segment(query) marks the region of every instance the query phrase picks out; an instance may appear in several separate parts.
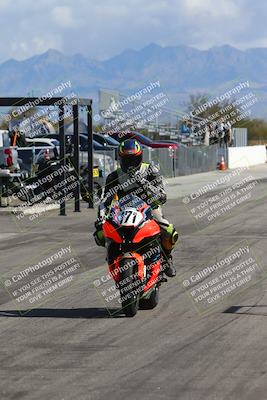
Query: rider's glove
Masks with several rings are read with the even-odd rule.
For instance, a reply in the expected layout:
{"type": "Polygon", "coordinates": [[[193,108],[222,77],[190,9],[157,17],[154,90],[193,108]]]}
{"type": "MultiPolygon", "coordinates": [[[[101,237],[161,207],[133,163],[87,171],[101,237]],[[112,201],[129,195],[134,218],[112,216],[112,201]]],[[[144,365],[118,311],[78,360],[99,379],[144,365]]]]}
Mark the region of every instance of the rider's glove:
{"type": "Polygon", "coordinates": [[[95,225],[94,223],[96,229],[99,230],[103,229],[102,228],[103,222],[104,222],[102,217],[100,217],[95,221],[95,225]]]}
{"type": "Polygon", "coordinates": [[[98,219],[95,223],[96,230],[93,235],[96,243],[98,246],[105,247],[105,238],[103,228],[103,221],[100,219],[98,219]]]}

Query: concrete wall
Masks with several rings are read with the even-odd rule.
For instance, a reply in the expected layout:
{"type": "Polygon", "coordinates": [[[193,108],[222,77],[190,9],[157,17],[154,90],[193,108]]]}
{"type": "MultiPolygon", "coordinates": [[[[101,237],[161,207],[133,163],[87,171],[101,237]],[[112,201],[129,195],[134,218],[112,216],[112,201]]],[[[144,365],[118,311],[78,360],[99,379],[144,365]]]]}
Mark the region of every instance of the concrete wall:
{"type": "Polygon", "coordinates": [[[228,150],[228,168],[232,169],[240,167],[246,167],[263,164],[266,162],[266,149],[264,145],[260,145],[256,146],[236,147],[237,148],[231,147],[228,150]]]}

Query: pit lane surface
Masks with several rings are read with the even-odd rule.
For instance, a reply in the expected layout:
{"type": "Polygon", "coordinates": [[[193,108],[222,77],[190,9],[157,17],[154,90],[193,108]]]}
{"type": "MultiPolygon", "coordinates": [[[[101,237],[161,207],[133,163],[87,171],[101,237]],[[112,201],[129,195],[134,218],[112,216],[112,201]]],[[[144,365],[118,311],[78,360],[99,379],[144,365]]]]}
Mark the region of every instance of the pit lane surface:
{"type": "MultiPolygon", "coordinates": [[[[1,362],[0,375],[1,399],[57,399],[62,400],[85,399],[110,399],[114,400],[157,399],[206,400],[238,399],[247,400],[256,398],[265,400],[267,387],[266,373],[267,369],[267,285],[265,280],[252,287],[218,311],[212,312],[205,317],[198,314],[177,277],[161,287],[159,307],[151,311],[139,311],[135,318],[129,319],[119,314],[111,318],[92,283],[96,274],[105,274],[104,250],[96,247],[88,232],[93,231],[94,211],[83,209],[81,215],[70,212],[67,217],[49,218],[24,233],[18,233],[13,218],[8,215],[1,215],[0,266],[2,276],[7,277],[14,266],[27,264],[30,256],[40,253],[51,246],[60,247],[63,242],[70,242],[78,255],[84,267],[84,271],[78,275],[76,282],[45,303],[22,316],[2,286],[0,293],[0,325],[1,339],[0,356],[1,362]]],[[[170,200],[164,209],[166,217],[173,221],[179,229],[180,241],[175,251],[174,260],[180,275],[189,270],[193,271],[215,259],[217,255],[244,239],[248,241],[263,269],[266,269],[265,250],[267,246],[266,219],[267,207],[266,203],[267,185],[266,180],[262,180],[257,188],[261,193],[257,201],[249,201],[219,221],[215,221],[208,229],[198,230],[180,198],[170,200]]]]}

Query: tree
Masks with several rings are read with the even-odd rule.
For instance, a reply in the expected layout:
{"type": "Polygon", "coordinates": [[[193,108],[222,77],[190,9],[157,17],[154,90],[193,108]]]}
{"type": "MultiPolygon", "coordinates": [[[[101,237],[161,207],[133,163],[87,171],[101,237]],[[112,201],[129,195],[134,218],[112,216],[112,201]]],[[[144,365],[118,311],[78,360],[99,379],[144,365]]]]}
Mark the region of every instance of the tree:
{"type": "Polygon", "coordinates": [[[252,119],[248,119],[241,121],[238,125],[238,127],[244,127],[248,128],[248,139],[251,141],[256,141],[260,142],[262,141],[266,143],[267,143],[267,122],[263,119],[256,118],[252,119]]]}
{"type": "Polygon", "coordinates": [[[0,125],[0,129],[3,130],[8,130],[9,126],[9,124],[7,120],[5,119],[1,121],[0,125]]]}
{"type": "Polygon", "coordinates": [[[196,124],[201,126],[210,123],[218,123],[223,120],[231,122],[232,126],[235,126],[240,115],[240,111],[234,104],[235,101],[225,100],[216,104],[213,104],[213,99],[210,99],[208,95],[204,94],[199,94],[197,95],[191,95],[190,98],[187,109],[187,116],[194,119],[196,124]],[[200,121],[204,121],[201,125],[200,121]]]}

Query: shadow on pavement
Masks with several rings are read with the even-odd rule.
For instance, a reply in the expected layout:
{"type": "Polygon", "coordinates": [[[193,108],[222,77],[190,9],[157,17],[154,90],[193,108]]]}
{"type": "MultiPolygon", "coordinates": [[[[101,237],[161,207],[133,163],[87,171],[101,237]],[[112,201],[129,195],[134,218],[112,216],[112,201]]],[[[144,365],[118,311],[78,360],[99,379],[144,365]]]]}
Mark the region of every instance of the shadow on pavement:
{"type": "Polygon", "coordinates": [[[122,317],[121,310],[119,309],[109,309],[109,311],[105,308],[88,308],[58,309],[40,308],[29,310],[0,310],[0,317],[12,317],[43,318],[82,318],[86,319],[109,318],[114,318],[122,317]]]}
{"type": "Polygon", "coordinates": [[[239,306],[232,306],[223,311],[223,313],[227,313],[241,315],[250,315],[267,316],[267,305],[241,305],[239,306]],[[265,307],[266,308],[266,312],[265,313],[261,312],[254,312],[254,310],[261,309],[265,307]],[[247,311],[242,311],[242,309],[244,309],[247,311]]]}

